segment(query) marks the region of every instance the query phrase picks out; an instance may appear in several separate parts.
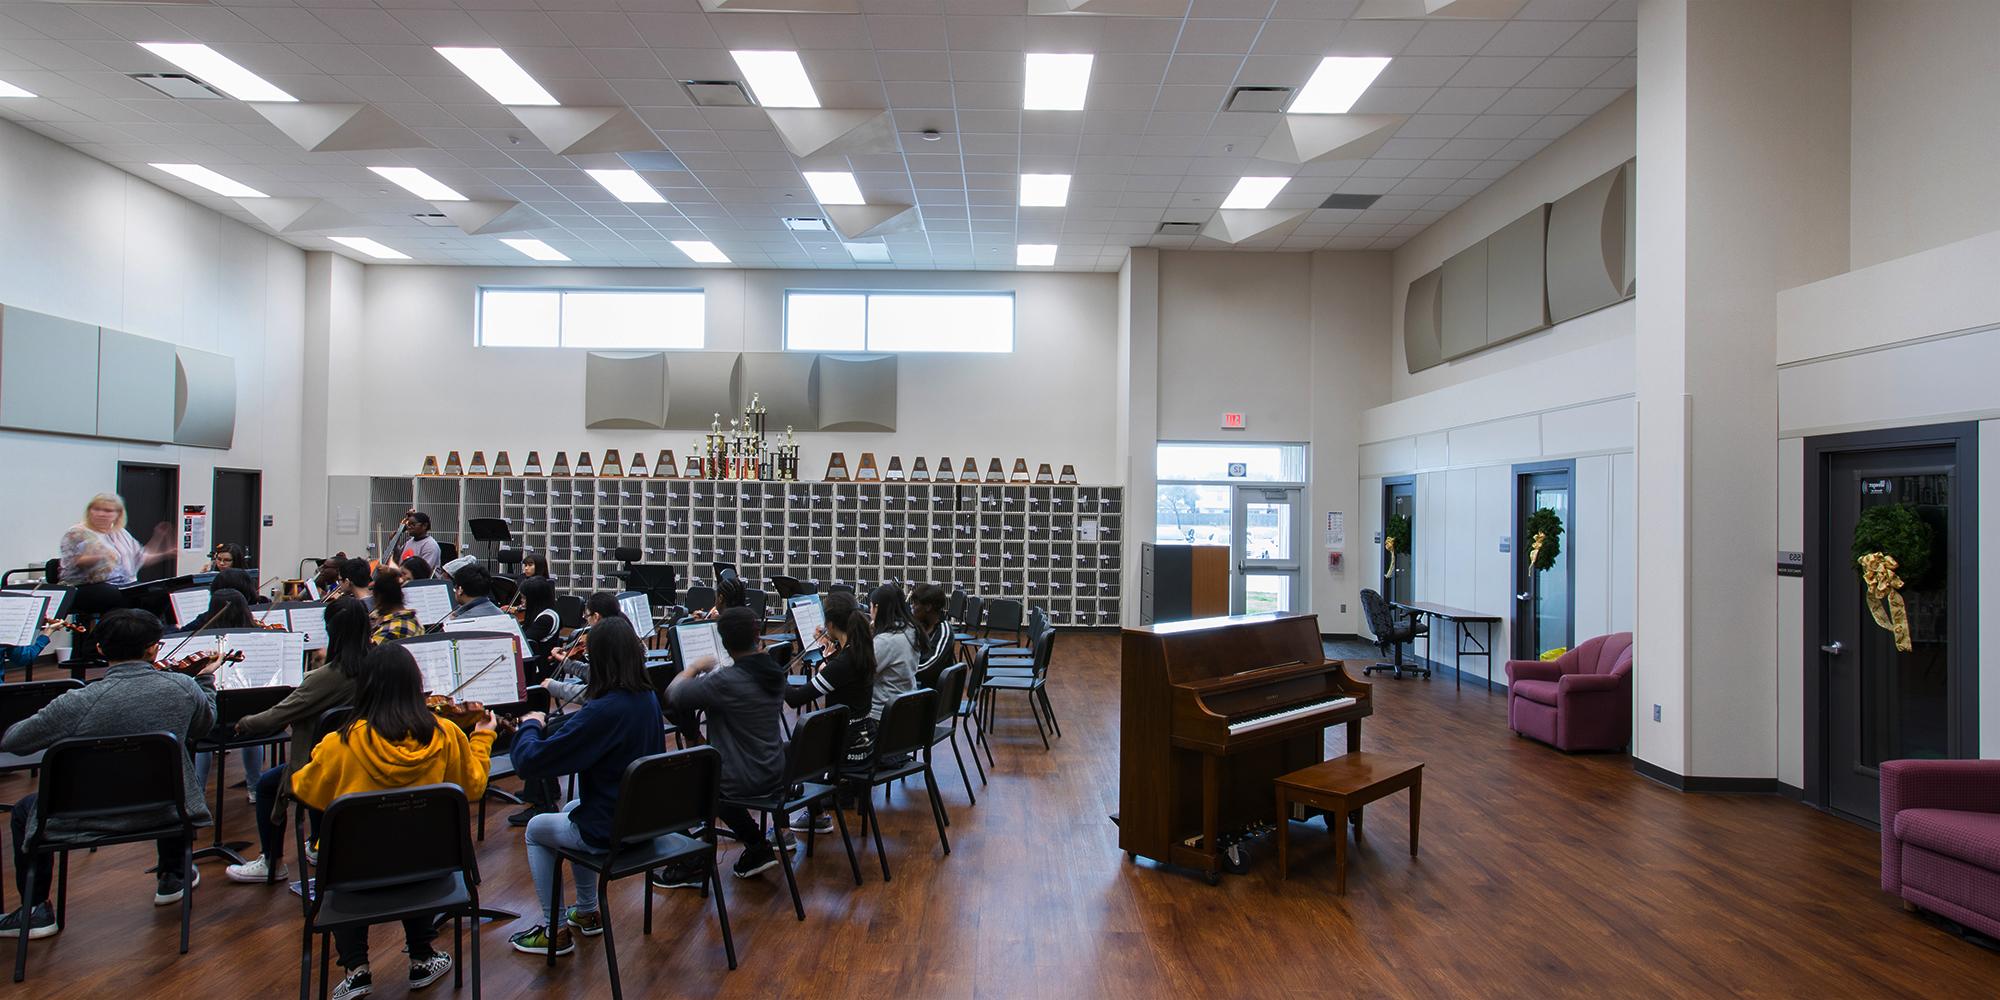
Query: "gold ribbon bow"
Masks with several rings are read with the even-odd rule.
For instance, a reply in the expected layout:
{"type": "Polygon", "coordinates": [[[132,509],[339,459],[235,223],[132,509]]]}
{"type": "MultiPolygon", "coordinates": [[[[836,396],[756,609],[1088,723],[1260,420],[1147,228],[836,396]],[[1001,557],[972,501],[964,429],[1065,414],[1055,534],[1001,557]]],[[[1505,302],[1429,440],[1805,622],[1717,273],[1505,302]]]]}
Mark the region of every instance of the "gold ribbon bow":
{"type": "Polygon", "coordinates": [[[1396,545],[1394,536],[1385,538],[1384,547],[1388,554],[1387,566],[1383,574],[1385,578],[1392,576],[1395,570],[1396,556],[1396,545]]]}
{"type": "Polygon", "coordinates": [[[1896,649],[1901,652],[1910,652],[1913,648],[1910,636],[1905,602],[1900,592],[1905,583],[1895,572],[1898,566],[1897,560],[1884,552],[1873,552],[1860,557],[1858,561],[1862,571],[1865,590],[1865,601],[1874,620],[1879,627],[1894,634],[1896,649]]]}
{"type": "Polygon", "coordinates": [[[1546,533],[1537,531],[1533,537],[1528,562],[1529,568],[1532,570],[1537,568],[1539,552],[1546,540],[1546,533]]]}

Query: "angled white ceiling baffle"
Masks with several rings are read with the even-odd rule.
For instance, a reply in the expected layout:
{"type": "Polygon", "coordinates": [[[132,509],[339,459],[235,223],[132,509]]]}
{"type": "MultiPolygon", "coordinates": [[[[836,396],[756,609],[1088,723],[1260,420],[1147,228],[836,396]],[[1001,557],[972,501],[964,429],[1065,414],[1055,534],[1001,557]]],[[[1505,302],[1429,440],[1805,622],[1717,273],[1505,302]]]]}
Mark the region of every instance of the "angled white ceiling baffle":
{"type": "Polygon", "coordinates": [[[652,151],[665,148],[655,133],[630,109],[622,107],[547,107],[509,106],[507,110],[553,153],[563,155],[652,151]]]}
{"type": "Polygon", "coordinates": [[[1318,160],[1365,159],[1381,148],[1408,119],[1407,115],[1388,114],[1304,115],[1282,115],[1277,127],[1258,152],[1258,158],[1301,165],[1318,160]]]}
{"type": "Polygon", "coordinates": [[[362,223],[361,218],[320,199],[308,198],[238,198],[232,200],[278,234],[313,232],[354,226],[362,223]]]}
{"type": "Polygon", "coordinates": [[[913,228],[919,221],[918,214],[910,204],[866,204],[862,205],[828,205],[822,207],[829,222],[843,238],[850,241],[913,228]]]}
{"type": "Polygon", "coordinates": [[[434,202],[434,206],[455,225],[468,235],[490,235],[525,231],[553,226],[550,220],[539,211],[515,201],[501,200],[473,200],[457,202],[434,202]]]}
{"type": "Polygon", "coordinates": [[[834,156],[900,152],[895,125],[889,113],[883,110],[848,109],[770,108],[765,111],[787,149],[795,156],[803,158],[821,153],[834,156]]]}
{"type": "Polygon", "coordinates": [[[336,152],[416,148],[428,148],[434,145],[373,105],[336,103],[283,103],[249,102],[250,107],[302,148],[311,152],[336,152]]]}
{"type": "Polygon", "coordinates": [[[1220,209],[1201,229],[1202,236],[1233,244],[1276,230],[1284,226],[1297,224],[1311,214],[1312,209],[1220,209]]]}

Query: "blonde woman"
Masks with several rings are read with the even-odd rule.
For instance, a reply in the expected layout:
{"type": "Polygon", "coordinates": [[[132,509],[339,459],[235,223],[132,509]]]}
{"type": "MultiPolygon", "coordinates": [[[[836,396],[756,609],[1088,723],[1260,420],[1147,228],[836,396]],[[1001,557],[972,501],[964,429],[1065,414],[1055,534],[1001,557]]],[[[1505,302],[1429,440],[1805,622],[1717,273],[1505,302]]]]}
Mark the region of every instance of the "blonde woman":
{"type": "Polygon", "coordinates": [[[172,558],[172,532],[167,524],[158,525],[149,544],[143,545],[126,529],[127,513],[123,499],[112,493],[99,493],[88,502],[83,520],[66,531],[60,542],[60,584],[76,588],[72,608],[78,614],[94,614],[126,606],[125,596],[118,588],[135,583],[143,567],[172,558]]]}

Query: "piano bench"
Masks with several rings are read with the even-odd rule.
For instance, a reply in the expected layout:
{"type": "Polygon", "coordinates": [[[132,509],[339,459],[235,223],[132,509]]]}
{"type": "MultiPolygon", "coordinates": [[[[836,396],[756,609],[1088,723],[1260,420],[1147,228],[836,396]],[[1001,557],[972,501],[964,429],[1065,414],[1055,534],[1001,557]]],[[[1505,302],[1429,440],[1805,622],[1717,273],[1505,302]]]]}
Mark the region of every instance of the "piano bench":
{"type": "Polygon", "coordinates": [[[1371,802],[1407,788],[1410,793],[1410,853],[1414,857],[1417,853],[1423,763],[1415,761],[1357,750],[1273,779],[1276,792],[1278,856],[1281,880],[1287,878],[1291,806],[1295,803],[1319,808],[1328,812],[1328,828],[1335,842],[1336,893],[1345,895],[1348,815],[1371,802]]]}

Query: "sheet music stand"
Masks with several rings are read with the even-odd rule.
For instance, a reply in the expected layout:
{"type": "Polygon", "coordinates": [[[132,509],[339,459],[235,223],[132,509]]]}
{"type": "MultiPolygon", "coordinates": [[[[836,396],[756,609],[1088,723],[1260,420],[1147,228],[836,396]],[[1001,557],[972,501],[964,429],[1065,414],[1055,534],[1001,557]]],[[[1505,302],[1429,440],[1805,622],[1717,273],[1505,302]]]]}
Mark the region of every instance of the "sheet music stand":
{"type": "Polygon", "coordinates": [[[635,564],[623,575],[628,590],[645,593],[649,602],[656,607],[672,606],[676,599],[677,576],[675,566],[663,564],[635,564]]]}
{"type": "Polygon", "coordinates": [[[483,517],[468,519],[467,523],[474,541],[491,543],[487,559],[489,563],[496,562],[500,543],[511,542],[513,538],[509,522],[504,518],[483,517]]]}

